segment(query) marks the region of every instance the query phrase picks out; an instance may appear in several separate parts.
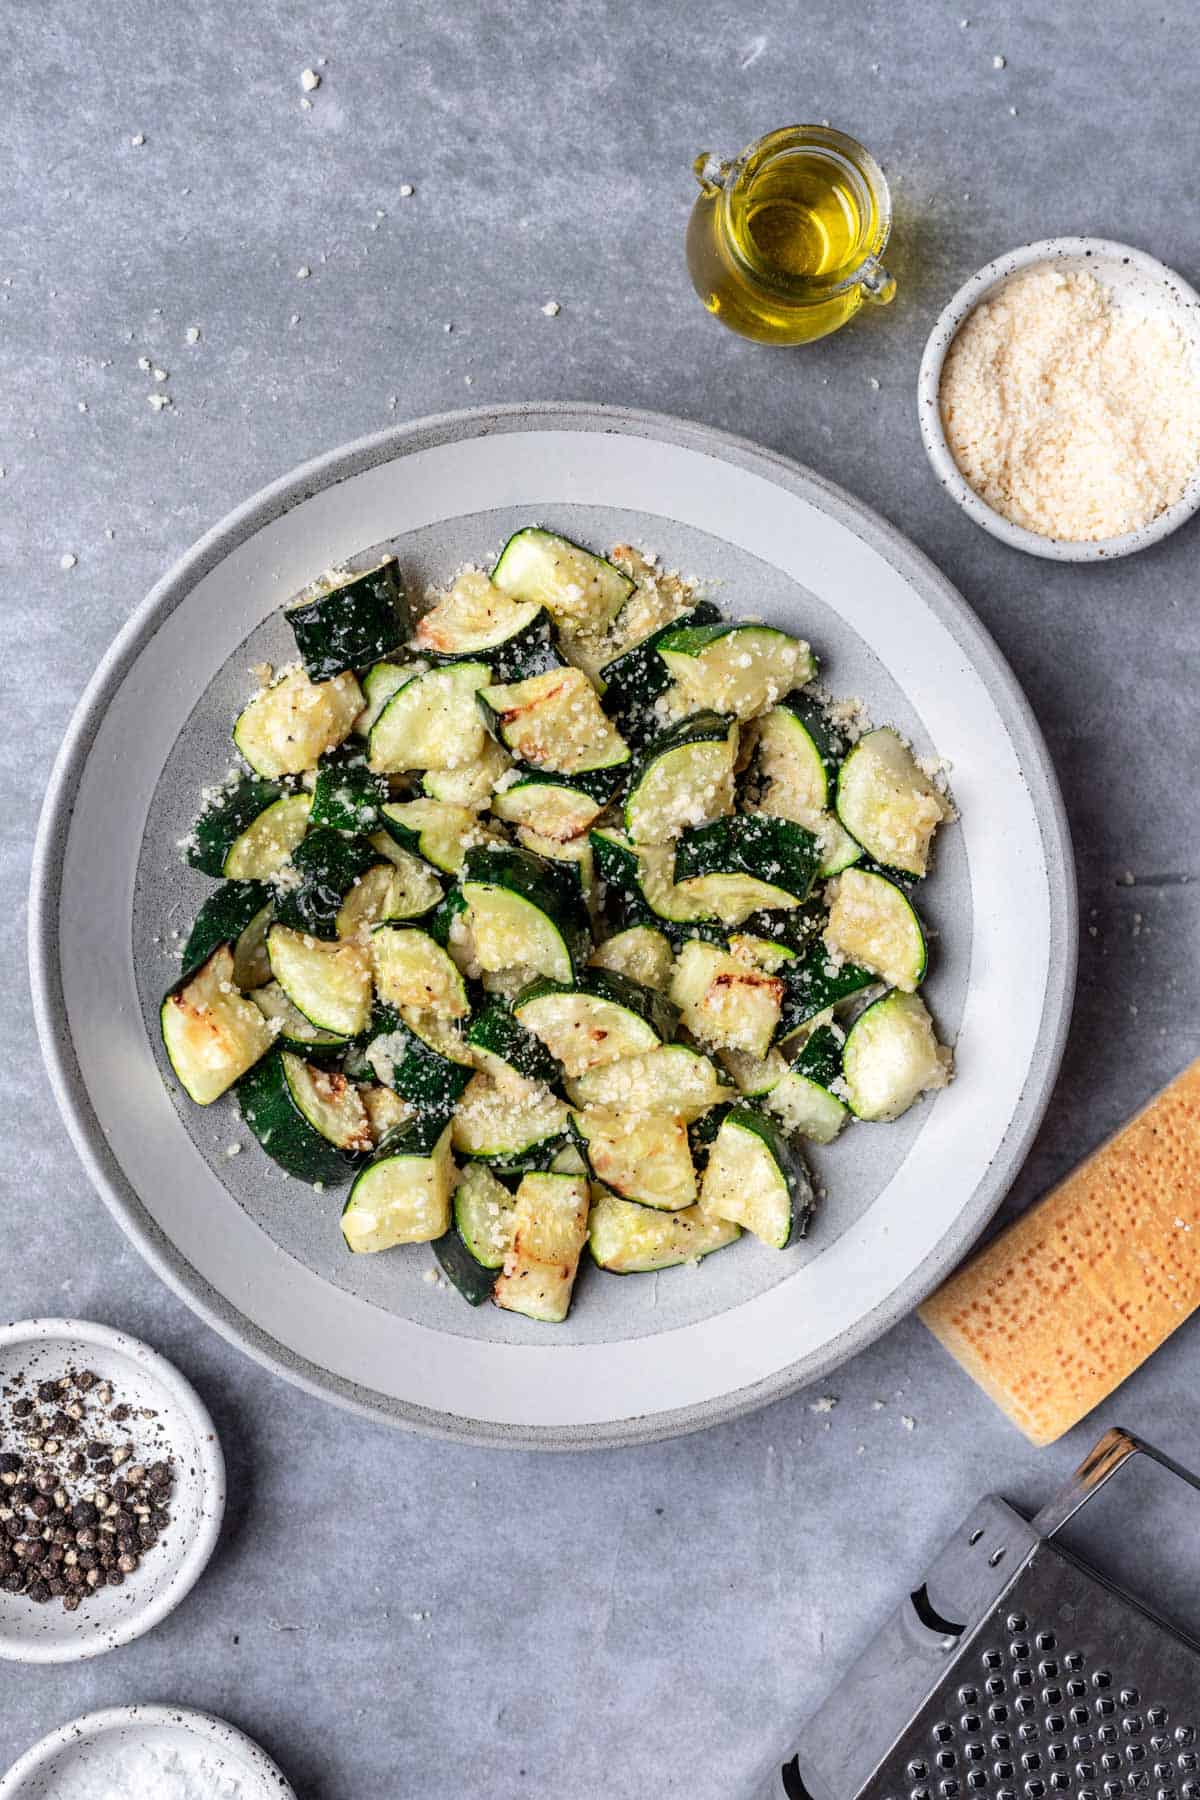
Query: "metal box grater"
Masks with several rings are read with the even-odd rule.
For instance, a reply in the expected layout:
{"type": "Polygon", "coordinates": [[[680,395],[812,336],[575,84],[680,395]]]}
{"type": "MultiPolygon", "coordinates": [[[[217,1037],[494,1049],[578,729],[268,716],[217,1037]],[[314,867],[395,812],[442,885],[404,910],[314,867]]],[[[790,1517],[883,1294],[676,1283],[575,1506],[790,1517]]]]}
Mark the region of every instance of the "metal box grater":
{"type": "Polygon", "coordinates": [[[1130,1434],[1115,1429],[1103,1437],[1064,1490],[1029,1523],[996,1495],[983,1499],[933,1563],[923,1584],[895,1614],[799,1736],[795,1756],[753,1789],[755,1800],[908,1800],[1112,1800],[1144,1795],[1149,1800],[1200,1800],[1200,1643],[1186,1639],[1056,1542],[1057,1533],[1133,1457],[1144,1454],[1200,1490],[1200,1480],[1130,1434]]]}

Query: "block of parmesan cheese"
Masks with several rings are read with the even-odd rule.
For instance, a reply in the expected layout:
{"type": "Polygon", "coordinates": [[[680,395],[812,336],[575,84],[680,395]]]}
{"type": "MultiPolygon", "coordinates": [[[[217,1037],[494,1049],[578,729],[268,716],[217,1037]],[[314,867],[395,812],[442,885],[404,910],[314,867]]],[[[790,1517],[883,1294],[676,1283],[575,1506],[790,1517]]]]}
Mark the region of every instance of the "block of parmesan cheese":
{"type": "Polygon", "coordinates": [[[1200,1305],[1200,1062],[1198,1058],[1121,1130],[959,1270],[919,1310],[924,1323],[1032,1442],[1050,1444],[1097,1406],[1200,1305]]]}

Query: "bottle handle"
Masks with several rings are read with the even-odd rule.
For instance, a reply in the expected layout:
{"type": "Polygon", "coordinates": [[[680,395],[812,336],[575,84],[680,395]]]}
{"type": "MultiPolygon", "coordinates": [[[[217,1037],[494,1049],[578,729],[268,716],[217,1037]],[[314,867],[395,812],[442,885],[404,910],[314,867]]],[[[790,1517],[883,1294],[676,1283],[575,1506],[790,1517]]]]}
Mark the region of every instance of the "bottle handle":
{"type": "Polygon", "coordinates": [[[883,305],[889,304],[894,298],[896,290],[896,281],[881,263],[875,257],[869,257],[859,270],[858,281],[865,299],[873,303],[883,305]]]}
{"type": "Polygon", "coordinates": [[[715,152],[703,151],[693,161],[693,172],[700,186],[704,192],[711,195],[724,188],[733,165],[731,161],[722,158],[715,152]]]}

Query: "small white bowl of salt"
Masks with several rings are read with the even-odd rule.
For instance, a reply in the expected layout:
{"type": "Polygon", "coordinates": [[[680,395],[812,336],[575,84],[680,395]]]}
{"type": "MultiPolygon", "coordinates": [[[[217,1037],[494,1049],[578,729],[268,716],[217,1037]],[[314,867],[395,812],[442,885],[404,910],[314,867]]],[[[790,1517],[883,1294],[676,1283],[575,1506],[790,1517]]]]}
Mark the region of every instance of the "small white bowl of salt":
{"type": "Polygon", "coordinates": [[[50,1733],[27,1751],[0,1781],[0,1800],[260,1800],[296,1800],[295,1792],[278,1767],[254,1741],[228,1722],[195,1710],[159,1705],[115,1707],[82,1716],[50,1733]]]}

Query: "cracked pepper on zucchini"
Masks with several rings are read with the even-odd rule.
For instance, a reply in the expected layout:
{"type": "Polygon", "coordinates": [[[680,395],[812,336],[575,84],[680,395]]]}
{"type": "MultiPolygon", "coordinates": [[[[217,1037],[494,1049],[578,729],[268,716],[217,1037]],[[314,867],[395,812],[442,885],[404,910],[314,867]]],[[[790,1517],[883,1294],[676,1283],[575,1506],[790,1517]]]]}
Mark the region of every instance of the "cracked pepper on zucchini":
{"type": "Polygon", "coordinates": [[[697,1262],[747,1235],[780,1250],[805,1232],[814,1204],[804,1144],[829,1144],[853,1121],[887,1122],[950,1078],[951,1059],[919,994],[929,951],[914,892],[938,825],[953,814],[942,788],[894,729],[854,730],[816,685],[817,663],[807,642],[757,621],[733,619],[629,545],[602,556],[537,525],[511,535],[491,572],[465,570],[424,608],[413,607],[395,559],[322,579],[285,610],[300,660],[265,680],[233,724],[244,765],[211,790],[184,848],[190,865],[221,882],[200,909],[160,1015],[165,1052],[182,1090],[200,1106],[235,1092],[243,1120],[270,1158],[317,1189],[348,1185],[340,1231],[355,1255],[425,1242],[461,1296],[548,1324],[566,1318],[581,1265],[626,1275],[697,1262]]]}

